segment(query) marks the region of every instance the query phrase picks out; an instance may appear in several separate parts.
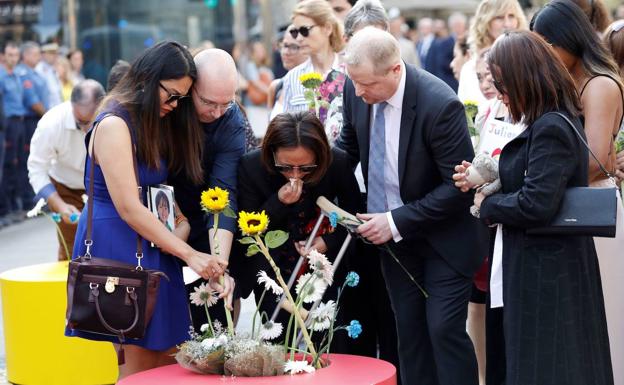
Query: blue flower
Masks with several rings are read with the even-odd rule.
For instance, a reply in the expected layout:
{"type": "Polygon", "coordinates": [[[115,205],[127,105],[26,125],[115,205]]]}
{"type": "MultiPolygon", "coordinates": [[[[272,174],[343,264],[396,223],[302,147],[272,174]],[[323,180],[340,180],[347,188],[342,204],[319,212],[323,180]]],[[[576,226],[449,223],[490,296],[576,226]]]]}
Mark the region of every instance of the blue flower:
{"type": "Polygon", "coordinates": [[[359,283],[360,278],[358,274],[356,272],[352,271],[348,273],[345,280],[346,285],[350,287],[356,287],[359,283]]]}
{"type": "Polygon", "coordinates": [[[354,339],[358,338],[362,331],[362,327],[358,320],[352,320],[349,326],[345,326],[349,337],[354,339]]]}
{"type": "Polygon", "coordinates": [[[339,218],[337,213],[335,212],[330,212],[329,215],[329,219],[330,223],[333,228],[337,227],[339,218]]]}
{"type": "Polygon", "coordinates": [[[73,223],[77,222],[79,218],[79,214],[75,213],[72,213],[70,216],[70,221],[73,223]]]}
{"type": "Polygon", "coordinates": [[[60,223],[62,218],[61,214],[59,213],[53,213],[52,212],[51,217],[56,223],[60,223]]]}

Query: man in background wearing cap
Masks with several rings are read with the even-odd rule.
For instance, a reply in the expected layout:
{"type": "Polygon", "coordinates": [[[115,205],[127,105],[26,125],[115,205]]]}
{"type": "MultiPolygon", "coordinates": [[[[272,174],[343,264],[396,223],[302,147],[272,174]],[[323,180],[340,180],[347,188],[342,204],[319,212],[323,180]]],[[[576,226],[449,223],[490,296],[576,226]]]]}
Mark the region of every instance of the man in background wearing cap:
{"type": "Polygon", "coordinates": [[[62,103],[62,87],[54,66],[58,57],[58,45],[55,43],[49,43],[42,46],[41,48],[43,59],[37,65],[35,69],[46,81],[49,94],[49,108],[50,108],[62,103]]]}

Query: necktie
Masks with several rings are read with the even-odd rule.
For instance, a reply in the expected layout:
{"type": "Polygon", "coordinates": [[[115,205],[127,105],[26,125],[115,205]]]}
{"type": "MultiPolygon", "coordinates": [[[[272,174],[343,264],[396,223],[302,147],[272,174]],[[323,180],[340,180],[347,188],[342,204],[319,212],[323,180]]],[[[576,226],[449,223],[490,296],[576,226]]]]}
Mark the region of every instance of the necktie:
{"type": "Polygon", "coordinates": [[[384,168],[385,150],[385,123],[384,110],[388,104],[382,101],[377,107],[372,128],[370,133],[369,150],[368,176],[367,197],[367,211],[370,213],[379,213],[387,211],[387,204],[385,188],[384,168]]]}

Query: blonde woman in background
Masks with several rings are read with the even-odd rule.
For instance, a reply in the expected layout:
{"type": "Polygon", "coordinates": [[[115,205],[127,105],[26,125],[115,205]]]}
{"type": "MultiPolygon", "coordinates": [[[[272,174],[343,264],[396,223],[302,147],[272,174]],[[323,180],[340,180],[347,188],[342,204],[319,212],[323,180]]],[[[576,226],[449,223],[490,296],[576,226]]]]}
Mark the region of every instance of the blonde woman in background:
{"type": "Polygon", "coordinates": [[[458,96],[461,101],[472,100],[476,100],[480,106],[486,100],[479,89],[475,66],[478,53],[491,46],[498,37],[506,31],[513,30],[523,30],[528,29],[527,21],[522,9],[517,0],[483,0],[479,5],[469,29],[468,44],[470,45],[473,58],[464,65],[461,72],[458,89],[458,96]]]}
{"type": "Polygon", "coordinates": [[[69,60],[62,56],[59,56],[56,61],[55,65],[55,69],[60,82],[62,87],[61,91],[62,93],[62,101],[64,102],[70,100],[71,94],[74,84],[71,78],[71,68],[69,60]]]}

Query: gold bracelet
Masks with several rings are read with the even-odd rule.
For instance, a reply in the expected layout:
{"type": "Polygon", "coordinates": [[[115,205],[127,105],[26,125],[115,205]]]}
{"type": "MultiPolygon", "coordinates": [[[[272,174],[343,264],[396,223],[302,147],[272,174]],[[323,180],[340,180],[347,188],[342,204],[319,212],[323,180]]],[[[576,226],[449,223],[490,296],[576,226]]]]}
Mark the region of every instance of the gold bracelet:
{"type": "Polygon", "coordinates": [[[185,221],[188,222],[188,218],[181,214],[179,214],[179,215],[175,217],[175,225],[176,227],[181,223],[185,221]]]}

